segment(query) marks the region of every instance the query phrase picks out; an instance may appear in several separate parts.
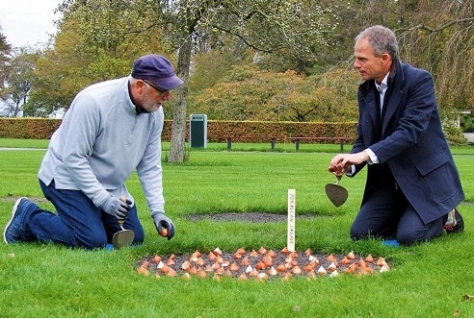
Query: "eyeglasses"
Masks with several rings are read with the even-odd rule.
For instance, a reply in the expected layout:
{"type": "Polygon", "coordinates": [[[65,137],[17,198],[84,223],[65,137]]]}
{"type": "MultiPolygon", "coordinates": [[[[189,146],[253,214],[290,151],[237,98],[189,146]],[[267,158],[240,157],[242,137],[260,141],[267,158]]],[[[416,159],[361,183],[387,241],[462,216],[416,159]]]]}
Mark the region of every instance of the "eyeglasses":
{"type": "Polygon", "coordinates": [[[162,95],[168,93],[169,91],[170,90],[165,90],[160,88],[156,86],[151,82],[147,80],[141,80],[153,88],[159,93],[162,95]]]}

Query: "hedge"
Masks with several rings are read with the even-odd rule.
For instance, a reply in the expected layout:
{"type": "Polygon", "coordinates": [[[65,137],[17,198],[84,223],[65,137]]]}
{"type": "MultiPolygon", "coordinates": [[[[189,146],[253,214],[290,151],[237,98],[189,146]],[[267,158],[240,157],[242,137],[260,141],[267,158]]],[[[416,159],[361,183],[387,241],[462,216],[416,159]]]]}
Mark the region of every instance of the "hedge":
{"type": "MultiPolygon", "coordinates": [[[[291,137],[346,137],[355,139],[357,122],[340,122],[336,123],[318,122],[289,122],[243,121],[219,121],[211,120],[207,122],[207,140],[210,142],[225,142],[229,137],[234,142],[268,142],[273,139],[276,142],[285,142],[291,137]]],[[[61,123],[61,119],[29,118],[0,118],[0,138],[7,138],[38,139],[49,139],[61,123]]],[[[162,141],[170,141],[171,133],[172,120],[166,120],[162,136],[162,141]]],[[[189,121],[187,121],[186,130],[186,139],[189,140],[189,121]]]]}

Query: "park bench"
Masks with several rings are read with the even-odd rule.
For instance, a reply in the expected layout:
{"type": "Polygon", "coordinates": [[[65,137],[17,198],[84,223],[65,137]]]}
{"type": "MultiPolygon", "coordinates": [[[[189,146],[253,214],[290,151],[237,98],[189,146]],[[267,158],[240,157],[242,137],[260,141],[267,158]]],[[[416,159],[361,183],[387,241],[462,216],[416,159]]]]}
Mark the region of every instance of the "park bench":
{"type": "Polygon", "coordinates": [[[329,142],[333,142],[338,141],[340,144],[340,150],[342,154],[344,151],[344,143],[350,142],[354,140],[353,138],[347,137],[324,137],[318,136],[306,137],[296,136],[298,137],[291,136],[293,137],[287,137],[288,140],[295,143],[296,150],[299,150],[301,140],[302,141],[310,141],[329,142]]]}
{"type": "MultiPolygon", "coordinates": [[[[294,142],[296,146],[296,150],[299,150],[300,142],[303,141],[312,141],[329,142],[333,142],[337,141],[341,144],[340,145],[341,154],[344,150],[344,143],[345,143],[353,141],[353,138],[347,137],[285,137],[284,142],[285,140],[285,144],[288,140],[290,142],[294,142]]],[[[232,146],[232,137],[228,136],[226,136],[227,145],[227,149],[230,150],[232,146]]],[[[275,145],[276,139],[272,137],[270,141],[271,145],[271,149],[273,150],[275,149],[275,145]]]]}

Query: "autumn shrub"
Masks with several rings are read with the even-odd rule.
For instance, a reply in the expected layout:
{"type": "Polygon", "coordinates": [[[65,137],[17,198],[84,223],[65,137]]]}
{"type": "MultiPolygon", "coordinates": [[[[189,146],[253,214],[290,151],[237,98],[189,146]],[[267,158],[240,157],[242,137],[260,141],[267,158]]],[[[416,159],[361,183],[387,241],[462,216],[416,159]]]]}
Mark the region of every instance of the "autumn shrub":
{"type": "Polygon", "coordinates": [[[248,66],[237,66],[230,70],[220,83],[199,93],[189,96],[188,110],[192,113],[202,113],[207,114],[209,119],[218,120],[282,121],[305,122],[322,121],[333,122],[357,120],[357,106],[356,95],[357,85],[360,81],[359,76],[353,72],[343,69],[336,69],[324,74],[307,77],[292,71],[280,73],[264,71],[248,66]]]}

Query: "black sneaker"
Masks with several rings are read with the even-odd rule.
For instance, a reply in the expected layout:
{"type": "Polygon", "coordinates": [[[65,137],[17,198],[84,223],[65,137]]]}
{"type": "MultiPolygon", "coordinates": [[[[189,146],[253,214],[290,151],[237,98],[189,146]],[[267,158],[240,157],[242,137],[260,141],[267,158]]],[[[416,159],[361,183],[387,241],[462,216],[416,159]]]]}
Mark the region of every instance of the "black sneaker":
{"type": "Polygon", "coordinates": [[[456,224],[453,226],[444,224],[443,228],[446,230],[447,234],[460,233],[464,231],[464,223],[463,219],[461,215],[457,209],[455,209],[455,216],[456,224]]]}

